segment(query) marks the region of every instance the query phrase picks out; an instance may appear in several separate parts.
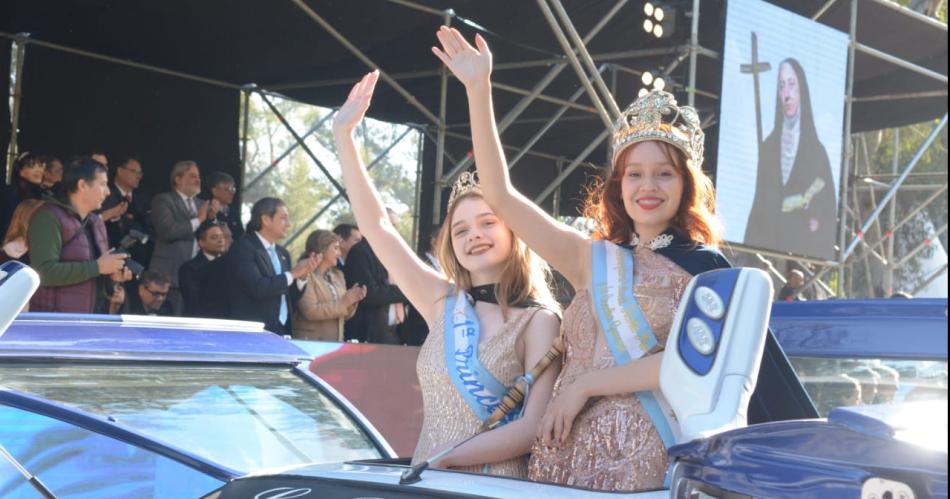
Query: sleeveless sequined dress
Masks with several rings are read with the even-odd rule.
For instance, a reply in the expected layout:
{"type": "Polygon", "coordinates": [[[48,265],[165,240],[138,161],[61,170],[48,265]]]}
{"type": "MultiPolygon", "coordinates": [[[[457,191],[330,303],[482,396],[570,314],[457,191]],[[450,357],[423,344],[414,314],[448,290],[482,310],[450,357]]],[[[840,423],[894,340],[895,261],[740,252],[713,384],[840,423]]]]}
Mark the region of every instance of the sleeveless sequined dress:
{"type": "MultiPolygon", "coordinates": [[[[416,366],[423,402],[423,421],[419,440],[412,459],[412,465],[427,459],[448,445],[459,442],[473,435],[481,425],[481,420],[474,414],[458,392],[449,377],[444,355],[444,320],[440,319],[439,323],[428,336],[420,350],[416,366]]],[[[509,319],[498,332],[488,338],[481,340],[478,346],[478,353],[481,363],[499,381],[509,387],[515,378],[524,374],[525,369],[516,352],[516,342],[538,308],[510,309],[509,319]]],[[[489,465],[487,474],[523,478],[527,476],[527,455],[489,465]]],[[[453,468],[464,471],[484,472],[482,465],[453,468]]]]}
{"type": "MultiPolygon", "coordinates": [[[[633,393],[591,398],[575,419],[572,432],[561,446],[544,446],[538,439],[532,447],[528,479],[606,491],[635,491],[662,487],[668,466],[666,449],[646,412],[633,393]]],[[[692,276],[670,260],[646,248],[638,247],[635,254],[635,272],[634,293],[661,346],[665,345],[679,301],[692,276]]],[[[615,366],[614,358],[600,328],[589,290],[585,289],[578,292],[565,313],[562,325],[566,348],[564,364],[554,387],[552,402],[561,390],[586,373],[615,366]]]]}

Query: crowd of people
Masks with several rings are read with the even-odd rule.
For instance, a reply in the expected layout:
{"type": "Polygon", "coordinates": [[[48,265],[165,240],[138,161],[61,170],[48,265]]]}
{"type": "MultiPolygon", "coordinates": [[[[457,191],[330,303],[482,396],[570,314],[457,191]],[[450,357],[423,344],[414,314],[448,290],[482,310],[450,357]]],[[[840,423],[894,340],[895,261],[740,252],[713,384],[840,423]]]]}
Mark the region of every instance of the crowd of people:
{"type": "Polygon", "coordinates": [[[4,235],[0,261],[17,260],[32,266],[40,275],[41,285],[28,306],[29,311],[156,315],[250,320],[262,322],[269,331],[303,339],[333,341],[371,341],[383,343],[421,345],[427,334],[427,327],[409,305],[355,225],[343,223],[331,230],[314,230],[307,238],[303,255],[292,256],[278,243],[286,238],[292,223],[283,200],[265,197],[254,204],[246,228],[233,204],[237,190],[233,177],[220,171],[204,175],[195,161],[180,161],[171,166],[168,191],[150,197],[139,188],[145,172],[142,162],[131,156],[112,164],[101,151],[71,158],[64,165],[58,158],[26,152],[17,157],[10,184],[0,191],[0,229],[4,235]]]}

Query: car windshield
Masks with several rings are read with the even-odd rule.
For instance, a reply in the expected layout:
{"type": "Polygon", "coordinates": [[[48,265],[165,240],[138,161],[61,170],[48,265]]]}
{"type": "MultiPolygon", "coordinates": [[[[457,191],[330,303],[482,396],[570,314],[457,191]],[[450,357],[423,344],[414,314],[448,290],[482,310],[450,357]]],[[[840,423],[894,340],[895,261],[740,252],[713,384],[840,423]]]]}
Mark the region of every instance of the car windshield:
{"type": "Polygon", "coordinates": [[[18,364],[0,366],[0,385],[113,419],[119,424],[152,438],[175,446],[223,466],[242,472],[307,463],[323,463],[383,457],[372,441],[348,415],[318,389],[287,368],[236,366],[187,366],[180,364],[129,365],[125,364],[92,365],[88,364],[18,364]]]}

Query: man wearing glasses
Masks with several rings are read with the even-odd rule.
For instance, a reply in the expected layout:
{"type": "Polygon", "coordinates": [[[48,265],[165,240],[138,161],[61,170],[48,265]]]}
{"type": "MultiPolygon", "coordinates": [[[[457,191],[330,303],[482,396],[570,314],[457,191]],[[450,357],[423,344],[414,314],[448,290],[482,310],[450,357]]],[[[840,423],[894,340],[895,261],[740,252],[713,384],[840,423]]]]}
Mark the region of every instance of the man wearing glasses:
{"type": "MultiPolygon", "coordinates": [[[[149,222],[149,211],[150,201],[138,189],[144,174],[141,163],[136,159],[131,157],[122,160],[114,167],[110,189],[110,193],[103,205],[101,215],[106,224],[110,247],[116,247],[122,239],[126,235],[133,229],[147,234],[151,233],[149,222]]],[[[152,245],[136,245],[130,249],[132,258],[144,266],[149,267],[152,245]]]]}
{"type": "Polygon", "coordinates": [[[123,310],[123,314],[146,315],[174,316],[170,304],[166,301],[171,287],[171,281],[168,275],[160,271],[154,270],[148,270],[143,272],[135,289],[126,291],[127,298],[123,310]]]}
{"type": "Polygon", "coordinates": [[[232,176],[223,172],[217,171],[210,174],[208,178],[207,184],[210,190],[211,200],[217,202],[206,205],[216,209],[214,220],[227,226],[230,230],[232,239],[237,240],[244,234],[244,229],[240,219],[239,209],[231,208],[236,192],[235,182],[232,176]]]}

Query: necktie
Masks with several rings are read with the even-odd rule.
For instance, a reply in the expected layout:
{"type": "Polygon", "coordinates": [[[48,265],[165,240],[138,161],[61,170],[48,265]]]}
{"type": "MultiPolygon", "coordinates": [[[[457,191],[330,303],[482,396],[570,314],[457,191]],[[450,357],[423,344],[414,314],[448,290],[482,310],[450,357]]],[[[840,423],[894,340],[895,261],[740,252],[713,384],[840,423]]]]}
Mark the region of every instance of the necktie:
{"type": "Polygon", "coordinates": [[[196,218],[197,216],[197,211],[194,203],[194,199],[192,198],[187,198],[187,207],[189,211],[189,214],[191,218],[196,218]]]}
{"type": "MultiPolygon", "coordinates": [[[[276,245],[268,247],[268,251],[272,266],[276,275],[281,275],[282,273],[280,262],[276,250],[276,245]]],[[[281,295],[281,300],[279,316],[279,320],[281,324],[286,324],[288,313],[288,309],[285,295],[281,295]]]]}

